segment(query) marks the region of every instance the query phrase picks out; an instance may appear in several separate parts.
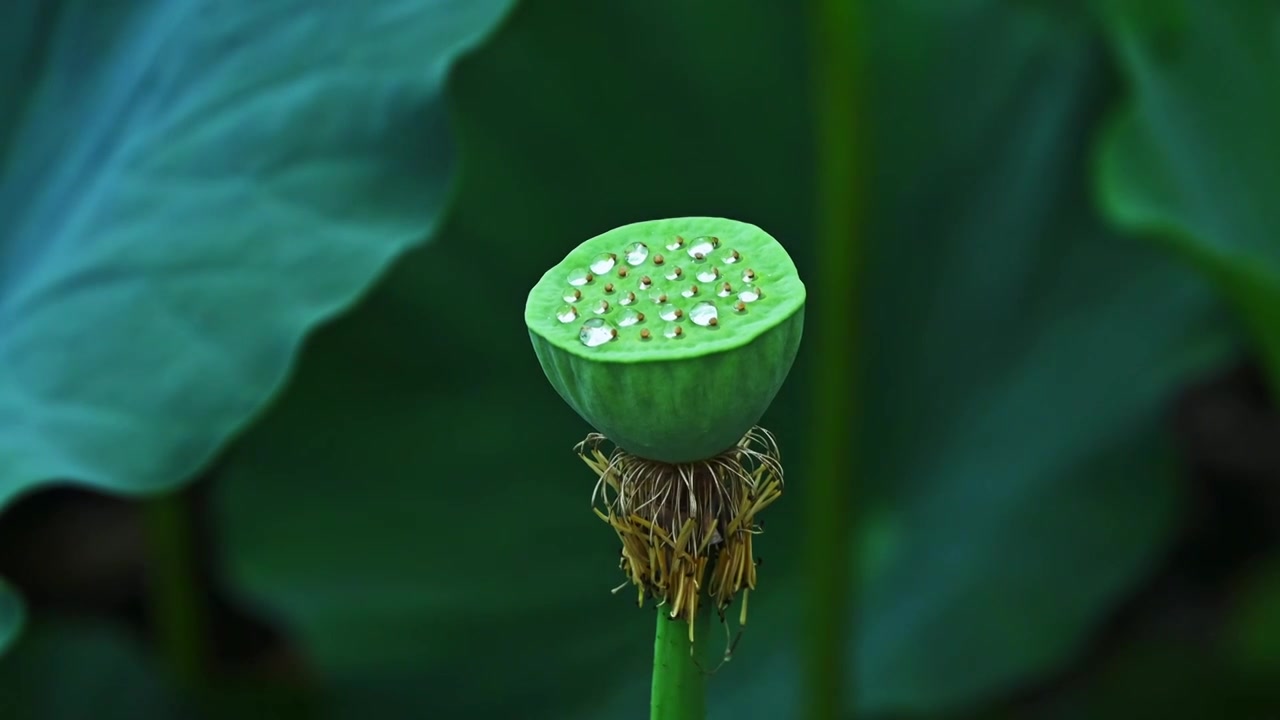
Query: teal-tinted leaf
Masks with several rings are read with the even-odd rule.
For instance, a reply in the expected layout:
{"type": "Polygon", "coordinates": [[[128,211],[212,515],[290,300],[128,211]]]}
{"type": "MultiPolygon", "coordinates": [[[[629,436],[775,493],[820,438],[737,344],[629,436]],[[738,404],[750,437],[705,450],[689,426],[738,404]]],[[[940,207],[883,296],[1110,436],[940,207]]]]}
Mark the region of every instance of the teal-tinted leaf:
{"type": "MultiPolygon", "coordinates": [[[[438,716],[637,717],[644,713],[652,630],[650,615],[607,593],[616,577],[617,540],[587,510],[592,478],[568,450],[589,429],[554,395],[530,351],[520,313],[529,286],[576,242],[617,224],[652,217],[707,213],[742,218],[768,229],[789,249],[805,277],[816,264],[808,210],[812,189],[800,9],[786,4],[665,3],[640,9],[584,1],[522,5],[492,44],[461,68],[455,88],[466,162],[456,210],[433,247],[409,254],[358,311],[317,335],[281,402],[230,453],[218,492],[231,575],[247,597],[280,616],[345,694],[352,718],[370,701],[438,716]]],[[[915,3],[879,6],[875,103],[874,266],[869,287],[867,476],[876,489],[875,551],[858,649],[857,699],[871,712],[954,706],[1043,674],[1069,657],[1116,599],[1159,557],[1177,515],[1175,468],[1160,434],[1160,409],[1178,383],[1222,348],[1202,327],[1212,303],[1193,275],[1146,248],[1110,235],[1090,210],[1083,157],[1109,88],[1099,46],[1083,26],[1017,3],[915,3]]],[[[798,368],[764,421],[778,432],[788,470],[788,493],[766,517],[761,584],[738,655],[712,679],[713,717],[792,717],[797,711],[798,551],[804,501],[807,373],[798,368]]]]}
{"type": "Polygon", "coordinates": [[[450,62],[501,16],[507,0],[308,2],[289,0],[235,3],[183,0],[106,4],[69,0],[58,4],[15,1],[3,9],[5,48],[0,78],[20,102],[3,112],[0,248],[0,503],[41,480],[70,479],[117,492],[142,492],[170,486],[187,478],[253,414],[284,378],[301,337],[312,326],[347,306],[399,252],[423,240],[438,220],[453,158],[439,91],[450,62]]]}
{"type": "Polygon", "coordinates": [[[1102,616],[1160,557],[1177,517],[1176,466],[1160,427],[1164,403],[1186,375],[1223,350],[1209,323],[1212,304],[1202,287],[1174,264],[1107,232],[1090,208],[1084,157],[1110,86],[1089,27],[1064,16],[988,3],[983,11],[883,11],[877,19],[915,38],[916,47],[885,34],[876,47],[882,77],[899,77],[893,68],[908,68],[927,77],[889,84],[878,98],[874,140],[882,193],[871,255],[866,450],[870,482],[882,492],[871,529],[874,538],[855,657],[857,695],[868,711],[937,710],[964,705],[1048,673],[1081,648],[1102,616]]]}
{"type": "Polygon", "coordinates": [[[311,720],[322,716],[313,698],[304,696],[300,683],[272,682],[232,674],[206,678],[201,687],[179,690],[133,632],[97,619],[37,614],[9,654],[0,659],[0,716],[8,720],[81,720],[88,718],[167,720],[266,718],[273,720],[311,720]]]}
{"type": "Polygon", "coordinates": [[[117,628],[86,620],[45,620],[34,622],[9,654],[0,659],[0,716],[14,720],[80,720],[84,718],[142,718],[164,720],[190,716],[180,712],[179,699],[168,689],[135,640],[117,628]]]}
{"type": "Polygon", "coordinates": [[[1280,142],[1275,141],[1280,113],[1280,6],[1264,1],[1214,2],[1210,0],[1177,0],[1160,4],[1129,1],[1110,4],[1107,16],[1116,53],[1132,89],[1132,97],[1114,119],[1102,142],[1099,178],[1101,203],[1121,227],[1157,237],[1212,278],[1234,302],[1268,361],[1274,383],[1280,383],[1280,214],[1275,198],[1280,192],[1280,142]]]}
{"type": "Polygon", "coordinates": [[[8,584],[0,579],[0,656],[11,645],[22,627],[24,620],[24,609],[21,600],[8,584]]]}

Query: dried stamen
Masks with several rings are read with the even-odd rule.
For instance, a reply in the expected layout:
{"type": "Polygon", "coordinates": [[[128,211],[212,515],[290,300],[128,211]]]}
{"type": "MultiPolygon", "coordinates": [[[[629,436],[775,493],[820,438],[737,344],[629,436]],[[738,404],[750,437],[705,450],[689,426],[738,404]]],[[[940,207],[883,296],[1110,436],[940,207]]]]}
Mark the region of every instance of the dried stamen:
{"type": "Polygon", "coordinates": [[[776,443],[769,432],[754,427],[736,446],[711,459],[691,463],[669,464],[636,457],[617,447],[607,455],[600,448],[607,438],[594,432],[574,449],[599,478],[592,498],[595,513],[615,530],[622,544],[621,568],[630,583],[636,587],[640,606],[647,596],[670,608],[670,616],[688,622],[691,641],[703,590],[722,619],[736,596],[742,596],[739,624],[746,624],[748,592],[756,587],[756,563],[752,548],[753,536],[761,532],[756,516],[782,494],[783,475],[776,443]]]}

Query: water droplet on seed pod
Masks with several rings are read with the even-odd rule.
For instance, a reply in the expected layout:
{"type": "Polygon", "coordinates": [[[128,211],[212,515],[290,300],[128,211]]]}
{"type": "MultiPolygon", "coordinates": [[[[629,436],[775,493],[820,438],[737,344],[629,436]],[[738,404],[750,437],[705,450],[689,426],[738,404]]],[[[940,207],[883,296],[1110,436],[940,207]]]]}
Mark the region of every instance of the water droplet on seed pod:
{"type": "Polygon", "coordinates": [[[611,253],[605,253],[596,256],[590,265],[590,270],[596,274],[604,274],[609,272],[614,266],[616,262],[616,256],[611,253]]]}
{"type": "Polygon", "coordinates": [[[692,307],[689,314],[692,321],[699,326],[709,326],[717,324],[718,320],[718,310],[712,302],[706,301],[698,303],[692,307]]]}
{"type": "Polygon", "coordinates": [[[637,242],[629,245],[624,249],[624,256],[626,263],[632,266],[637,266],[643,263],[649,254],[648,247],[642,243],[637,242]]]}
{"type": "Polygon", "coordinates": [[[584,323],[579,334],[579,338],[583,345],[590,347],[598,347],[616,338],[617,330],[608,322],[600,318],[591,318],[584,323]]]}
{"type": "Polygon", "coordinates": [[[690,257],[697,259],[703,259],[710,255],[714,250],[718,243],[716,239],[712,237],[700,237],[693,240],[687,251],[690,257]]]}
{"type": "Polygon", "coordinates": [[[629,327],[643,321],[644,317],[643,313],[639,312],[632,308],[626,308],[622,313],[618,321],[619,326],[624,327],[629,327]]]}

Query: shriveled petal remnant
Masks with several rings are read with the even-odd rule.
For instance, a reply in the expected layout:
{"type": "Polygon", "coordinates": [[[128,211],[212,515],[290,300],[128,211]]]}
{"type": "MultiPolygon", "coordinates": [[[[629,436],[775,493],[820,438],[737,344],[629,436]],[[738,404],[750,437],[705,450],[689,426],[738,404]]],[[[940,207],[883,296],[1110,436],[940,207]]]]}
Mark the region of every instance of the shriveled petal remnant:
{"type": "Polygon", "coordinates": [[[755,516],[782,495],[783,474],[776,442],[769,432],[757,426],[747,433],[735,447],[710,459],[688,463],[671,464],[644,459],[616,448],[607,454],[600,448],[608,439],[593,432],[575,450],[599,477],[593,497],[594,512],[616,531],[622,544],[621,568],[637,589],[639,605],[649,596],[670,607],[670,617],[688,621],[691,642],[701,596],[704,588],[721,618],[740,591],[743,595],[739,623],[746,623],[747,595],[756,585],[756,562],[752,549],[752,536],[761,532],[755,516]]]}

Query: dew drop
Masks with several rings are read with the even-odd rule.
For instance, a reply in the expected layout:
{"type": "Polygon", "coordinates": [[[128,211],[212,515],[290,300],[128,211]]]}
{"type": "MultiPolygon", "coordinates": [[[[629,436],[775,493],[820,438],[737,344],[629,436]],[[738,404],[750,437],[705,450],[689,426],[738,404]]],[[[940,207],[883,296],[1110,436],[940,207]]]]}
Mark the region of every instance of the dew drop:
{"type": "Polygon", "coordinates": [[[649,292],[649,297],[651,301],[657,304],[665,303],[668,298],[666,293],[660,289],[654,288],[649,292]]]}
{"type": "Polygon", "coordinates": [[[735,311],[741,313],[745,313],[747,309],[747,305],[742,301],[738,301],[734,306],[735,311]]]}
{"type": "Polygon", "coordinates": [[[565,305],[557,312],[557,319],[563,323],[568,323],[574,321],[577,317],[577,310],[573,306],[565,305]]]}
{"type": "Polygon", "coordinates": [[[677,250],[683,246],[685,241],[682,236],[676,236],[673,240],[665,246],[668,251],[673,251],[677,250]]]}
{"type": "Polygon", "coordinates": [[[630,305],[634,303],[636,299],[636,295],[632,292],[628,292],[619,298],[619,303],[624,306],[630,305]]]}
{"type": "Polygon", "coordinates": [[[752,269],[748,268],[743,271],[742,278],[743,282],[753,282],[756,278],[756,273],[752,269]]]}
{"type": "Polygon", "coordinates": [[[723,256],[722,262],[726,264],[733,264],[738,262],[741,260],[741,256],[737,250],[731,250],[723,256]]]}
{"type": "Polygon", "coordinates": [[[668,321],[674,321],[680,319],[683,315],[683,311],[670,302],[661,307],[659,314],[662,319],[668,321]]]}
{"type": "Polygon", "coordinates": [[[637,242],[629,245],[624,249],[624,257],[627,264],[633,266],[637,266],[643,263],[649,255],[649,249],[645,244],[637,242]]]}
{"type": "Polygon", "coordinates": [[[724,282],[720,288],[717,294],[720,297],[730,297],[733,293],[730,283],[724,282]]]}
{"type": "Polygon", "coordinates": [[[719,276],[718,268],[711,266],[698,270],[697,275],[698,280],[705,283],[714,282],[719,276]]]}
{"type": "Polygon", "coordinates": [[[596,314],[604,314],[608,312],[610,308],[609,303],[605,300],[602,299],[597,302],[593,308],[593,312],[596,314]]]}
{"type": "Polygon", "coordinates": [[[693,240],[687,251],[690,257],[700,260],[705,258],[711,254],[718,245],[718,240],[713,237],[700,237],[693,240]]]}
{"type": "Polygon", "coordinates": [[[692,285],[683,290],[681,294],[687,298],[692,298],[698,294],[699,290],[697,285],[692,285]]]}
{"type": "Polygon", "coordinates": [[[641,291],[645,291],[649,290],[652,286],[652,279],[647,275],[642,277],[638,286],[641,291]]]}
{"type": "Polygon", "coordinates": [[[568,282],[571,286],[580,287],[590,283],[594,279],[592,273],[585,269],[579,268],[570,272],[568,278],[568,282]]]}
{"type": "Polygon", "coordinates": [[[579,334],[580,341],[587,347],[598,347],[616,338],[617,330],[606,320],[599,318],[591,318],[584,323],[579,334]]]}
{"type": "Polygon", "coordinates": [[[761,297],[761,293],[759,289],[753,286],[748,286],[739,292],[738,295],[739,300],[743,302],[753,302],[757,300],[761,297]]]}
{"type": "Polygon", "coordinates": [[[575,289],[564,294],[563,298],[566,303],[574,303],[581,299],[582,295],[580,290],[575,289]]]}
{"type": "Polygon", "coordinates": [[[683,336],[683,330],[682,326],[674,322],[668,322],[664,328],[664,336],[670,339],[677,339],[683,336]]]}
{"type": "Polygon", "coordinates": [[[618,321],[618,325],[622,327],[628,327],[636,324],[644,320],[644,314],[632,308],[627,308],[622,313],[618,321]]]}
{"type": "Polygon", "coordinates": [[[706,301],[698,303],[692,307],[689,314],[692,321],[699,326],[709,326],[717,324],[718,320],[718,310],[712,302],[706,301]]]}
{"type": "Polygon", "coordinates": [[[604,274],[609,272],[616,265],[616,255],[609,253],[604,253],[596,256],[590,265],[590,270],[596,274],[604,274]]]}
{"type": "Polygon", "coordinates": [[[682,273],[681,267],[672,267],[667,273],[665,277],[669,280],[676,280],[681,277],[682,273]]]}

